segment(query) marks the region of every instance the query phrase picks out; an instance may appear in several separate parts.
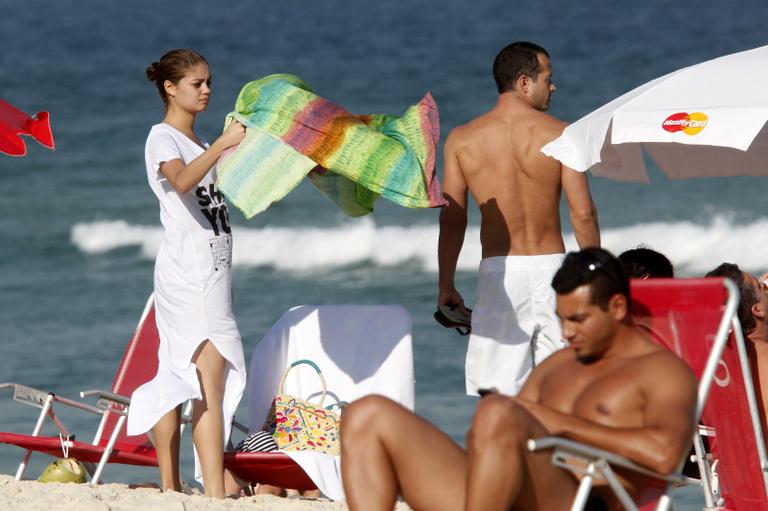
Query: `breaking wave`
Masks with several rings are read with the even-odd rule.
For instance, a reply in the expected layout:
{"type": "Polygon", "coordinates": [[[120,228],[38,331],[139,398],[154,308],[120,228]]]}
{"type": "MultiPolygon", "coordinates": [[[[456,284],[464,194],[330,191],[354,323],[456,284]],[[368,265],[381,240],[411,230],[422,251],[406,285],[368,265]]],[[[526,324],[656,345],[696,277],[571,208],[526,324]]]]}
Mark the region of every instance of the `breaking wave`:
{"type": "MultiPolygon", "coordinates": [[[[252,228],[240,226],[233,227],[235,241],[233,259],[236,267],[271,267],[284,271],[303,271],[324,270],[358,264],[370,264],[384,267],[416,262],[424,271],[437,272],[438,225],[392,226],[377,226],[372,219],[363,219],[333,227],[278,227],[252,228]]],[[[654,222],[602,230],[602,245],[616,253],[642,244],[664,253],[674,264],[679,275],[701,275],[724,261],[734,262],[752,272],[763,272],[768,266],[764,250],[768,245],[768,218],[745,224],[736,224],[726,217],[715,217],[707,224],[698,224],[686,221],[674,222],[654,222]]],[[[158,226],[134,225],[122,220],[78,223],[71,228],[71,242],[83,253],[99,254],[126,247],[138,246],[142,258],[154,259],[162,239],[162,228],[158,226]]],[[[475,271],[480,260],[479,227],[469,227],[458,266],[458,270],[475,271]]],[[[566,247],[571,250],[577,248],[574,236],[566,233],[566,247]]]]}

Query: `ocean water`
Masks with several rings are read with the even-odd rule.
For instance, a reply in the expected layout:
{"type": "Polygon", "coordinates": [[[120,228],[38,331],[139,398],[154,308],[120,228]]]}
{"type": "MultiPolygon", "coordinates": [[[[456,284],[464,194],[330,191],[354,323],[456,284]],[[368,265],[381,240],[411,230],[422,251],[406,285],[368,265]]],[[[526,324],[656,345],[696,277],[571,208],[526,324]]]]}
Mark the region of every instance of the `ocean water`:
{"type": "MultiPolygon", "coordinates": [[[[503,1],[319,2],[261,3],[238,0],[226,3],[150,1],[104,2],[26,0],[5,11],[0,21],[0,97],[29,112],[50,110],[57,149],[51,153],[31,142],[25,159],[0,156],[0,329],[0,381],[18,382],[74,397],[82,388],[107,388],[152,286],[153,259],[161,236],[157,203],[146,182],[142,152],[148,128],[162,118],[162,104],[144,74],[145,67],[169,48],[192,47],[205,54],[213,66],[214,94],[208,111],[199,118],[197,131],[214,140],[242,84],[272,72],[299,74],[318,93],[358,113],[400,113],[431,89],[440,107],[443,138],[454,127],[492,107],[497,97],[489,69],[497,50],[513,40],[533,40],[550,50],[557,87],[550,113],[571,122],[631,88],[682,66],[767,44],[768,8],[763,0],[687,4],[665,0],[597,2],[546,1],[528,5],[503,1]]],[[[437,210],[407,210],[381,200],[374,214],[364,219],[348,219],[310,186],[302,185],[286,199],[249,221],[233,209],[235,309],[247,356],[276,319],[291,306],[307,303],[400,303],[412,313],[418,411],[462,442],[476,401],[463,395],[463,359],[467,340],[431,320],[436,298],[437,210]]],[[[617,183],[597,178],[591,180],[606,247],[617,252],[644,243],[667,254],[682,275],[700,275],[726,259],[755,272],[764,270],[768,231],[763,178],[698,179],[673,182],[653,171],[650,185],[617,183]]],[[[479,259],[478,215],[473,211],[456,282],[471,305],[479,259]]],[[[0,399],[0,431],[31,432],[35,411],[0,399]]],[[[104,476],[107,481],[145,481],[157,478],[154,470],[111,466],[104,476]]],[[[90,417],[65,413],[65,421],[80,439],[93,434],[90,417]]],[[[0,446],[0,473],[14,471],[18,450],[0,446]]],[[[676,499],[677,509],[701,507],[698,496],[687,494],[676,499]]],[[[188,434],[182,460],[185,479],[192,480],[188,434]]],[[[35,476],[49,459],[35,455],[28,475],[35,476]]],[[[726,76],[734,95],[749,76],[726,76]]]]}

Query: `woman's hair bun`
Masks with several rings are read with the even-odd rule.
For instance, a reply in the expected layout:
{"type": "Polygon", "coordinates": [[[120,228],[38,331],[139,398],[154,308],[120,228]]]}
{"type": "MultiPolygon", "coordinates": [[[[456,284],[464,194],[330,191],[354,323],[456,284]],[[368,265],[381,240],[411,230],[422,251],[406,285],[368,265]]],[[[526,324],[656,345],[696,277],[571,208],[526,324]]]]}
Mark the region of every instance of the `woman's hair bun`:
{"type": "Polygon", "coordinates": [[[155,82],[157,81],[157,73],[159,65],[159,63],[157,62],[152,62],[146,69],[146,73],[147,77],[150,81],[155,82]]]}

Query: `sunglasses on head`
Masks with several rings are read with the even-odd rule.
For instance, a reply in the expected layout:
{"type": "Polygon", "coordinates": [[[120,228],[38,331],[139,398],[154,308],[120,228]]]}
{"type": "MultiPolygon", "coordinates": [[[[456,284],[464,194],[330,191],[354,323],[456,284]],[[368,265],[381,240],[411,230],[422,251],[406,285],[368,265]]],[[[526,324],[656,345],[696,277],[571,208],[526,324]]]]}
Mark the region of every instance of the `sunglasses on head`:
{"type": "Polygon", "coordinates": [[[594,255],[587,253],[582,252],[574,253],[574,258],[580,267],[586,270],[592,271],[596,271],[600,269],[604,266],[602,261],[598,260],[594,255]]]}

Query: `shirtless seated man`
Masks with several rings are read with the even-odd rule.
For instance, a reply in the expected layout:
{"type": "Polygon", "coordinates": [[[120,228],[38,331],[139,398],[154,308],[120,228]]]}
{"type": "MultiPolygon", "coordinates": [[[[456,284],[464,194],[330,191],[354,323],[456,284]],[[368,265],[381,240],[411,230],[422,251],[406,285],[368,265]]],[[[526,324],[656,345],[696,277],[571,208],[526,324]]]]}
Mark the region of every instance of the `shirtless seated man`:
{"type": "MultiPolygon", "coordinates": [[[[553,435],[562,436],[619,454],[662,474],[671,473],[688,450],[693,435],[697,382],[690,368],[673,353],[653,342],[633,324],[629,309],[629,283],[620,261],[603,249],[590,248],[567,256],[551,282],[557,294],[556,309],[569,348],[555,353],[534,369],[517,398],[494,393],[480,399],[464,450],[433,425],[383,396],[369,396],[352,403],[343,414],[341,432],[343,482],[350,510],[391,510],[400,493],[412,508],[420,510],[551,510],[568,509],[577,489],[578,479],[569,472],[550,464],[551,453],[529,453],[526,447],[527,439],[553,435]]],[[[626,475],[626,487],[635,495],[645,483],[641,478],[626,475]]]]}

